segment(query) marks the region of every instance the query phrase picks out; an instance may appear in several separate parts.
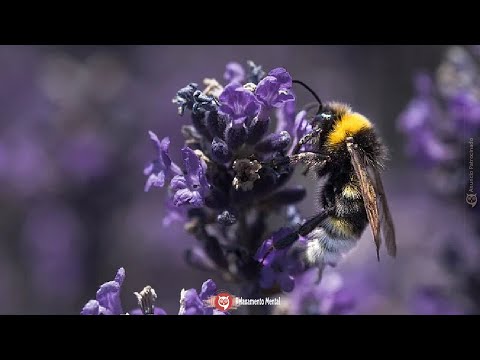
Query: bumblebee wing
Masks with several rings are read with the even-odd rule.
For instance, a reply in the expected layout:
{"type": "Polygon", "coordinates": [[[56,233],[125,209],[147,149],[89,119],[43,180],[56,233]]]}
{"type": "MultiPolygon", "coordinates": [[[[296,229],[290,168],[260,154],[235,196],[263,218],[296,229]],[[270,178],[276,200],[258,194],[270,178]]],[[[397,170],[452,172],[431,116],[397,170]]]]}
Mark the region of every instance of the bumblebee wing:
{"type": "Polygon", "coordinates": [[[356,144],[348,141],[347,147],[355,173],[359,181],[361,191],[367,215],[367,217],[371,227],[377,252],[377,258],[379,261],[379,251],[381,243],[380,223],[379,210],[377,204],[377,197],[376,192],[368,171],[367,170],[367,164],[363,154],[361,154],[356,144]]]}
{"type": "Polygon", "coordinates": [[[388,254],[394,256],[396,250],[392,219],[386,201],[382,183],[378,172],[365,157],[365,155],[351,139],[347,143],[347,147],[355,173],[359,181],[361,191],[367,215],[368,220],[370,224],[373,235],[377,253],[377,258],[379,261],[379,251],[382,240],[382,233],[386,236],[387,248],[388,254]]]}
{"type": "Polygon", "coordinates": [[[371,173],[375,179],[377,194],[377,199],[379,207],[379,211],[381,219],[381,226],[382,234],[386,244],[387,252],[390,256],[395,257],[396,255],[396,242],[395,231],[390,211],[388,205],[382,181],[377,169],[370,167],[371,173]]]}

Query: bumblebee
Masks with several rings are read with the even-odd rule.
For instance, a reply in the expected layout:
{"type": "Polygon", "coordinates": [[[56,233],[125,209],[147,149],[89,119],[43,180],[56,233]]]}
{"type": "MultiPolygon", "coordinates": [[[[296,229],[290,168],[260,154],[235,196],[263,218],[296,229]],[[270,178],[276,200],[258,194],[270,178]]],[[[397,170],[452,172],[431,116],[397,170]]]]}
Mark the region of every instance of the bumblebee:
{"type": "Polygon", "coordinates": [[[322,209],[318,214],[310,218],[293,233],[275,243],[272,249],[281,249],[290,246],[301,236],[306,238],[304,253],[308,264],[322,266],[327,265],[336,266],[340,259],[356,245],[368,224],[371,228],[376,248],[377,259],[380,260],[379,249],[384,239],[389,256],[396,257],[396,244],[394,226],[380,175],[388,154],[387,149],[370,121],[364,116],[354,111],[345,103],[331,102],[324,105],[314,91],[301,81],[295,80],[293,82],[303,86],[315,97],[319,105],[319,110],[311,122],[312,131],[299,140],[288,160],[292,164],[306,164],[308,170],[314,171],[318,178],[326,180],[323,185],[319,184],[320,189],[318,201],[322,209]],[[300,152],[303,146],[308,144],[309,151],[300,152]]]}

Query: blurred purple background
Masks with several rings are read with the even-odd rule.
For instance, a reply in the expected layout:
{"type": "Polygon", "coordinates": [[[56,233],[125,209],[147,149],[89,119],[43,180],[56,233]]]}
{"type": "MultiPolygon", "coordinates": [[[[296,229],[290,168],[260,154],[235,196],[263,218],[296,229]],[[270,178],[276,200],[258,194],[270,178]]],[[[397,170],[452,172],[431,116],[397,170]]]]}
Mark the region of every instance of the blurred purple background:
{"type": "MultiPolygon", "coordinates": [[[[430,195],[429,178],[405,156],[405,138],[397,131],[396,120],[413,94],[412,78],[419,69],[434,73],[447,47],[441,46],[0,46],[0,314],[77,314],[102,283],[112,279],[118,267],[125,267],[127,274],[122,297],[126,310],[135,306],[135,298],[131,293],[150,283],[156,290],[159,304],[170,314],[177,313],[181,288],[199,287],[210,275],[190,268],[183,262],[183,251],[194,242],[177,222],[166,229],[162,224],[165,198],[164,189],[144,193],[143,167],[154,155],[146,132],[153,129],[160,137],[171,136],[171,157],[178,162],[183,140],[179,129],[189,118],[177,116],[177,108],[171,101],[177,90],[190,82],[201,82],[204,77],[214,77],[221,81],[226,62],[253,60],[267,70],[279,66],[284,67],[296,78],[307,82],[324,99],[345,101],[374,121],[391,150],[392,159],[385,175],[385,185],[396,226],[399,255],[395,261],[385,257],[377,264],[372,238],[367,230],[360,245],[338,269],[353,276],[345,276],[346,285],[358,286],[362,280],[375,290],[365,293],[360,312],[411,314],[417,287],[443,287],[461,309],[468,309],[471,299],[455,291],[458,282],[441,265],[440,248],[447,242],[457,246],[474,231],[466,223],[462,199],[446,201],[430,195]]],[[[315,210],[314,197],[310,196],[301,205],[303,213],[310,216],[315,210]]],[[[311,102],[311,97],[301,89],[297,91],[300,105],[311,102]]],[[[313,185],[313,178],[300,178],[301,183],[313,185]]],[[[220,279],[213,280],[228,288],[220,279]]]]}

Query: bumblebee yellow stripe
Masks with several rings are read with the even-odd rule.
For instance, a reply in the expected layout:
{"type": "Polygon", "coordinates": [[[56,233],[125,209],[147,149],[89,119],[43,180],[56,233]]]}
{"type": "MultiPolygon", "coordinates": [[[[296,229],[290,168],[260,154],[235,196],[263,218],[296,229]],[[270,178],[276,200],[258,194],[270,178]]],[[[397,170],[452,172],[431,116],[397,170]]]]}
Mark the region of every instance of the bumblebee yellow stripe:
{"type": "Polygon", "coordinates": [[[333,129],[328,136],[327,141],[327,145],[334,146],[339,144],[346,140],[346,137],[353,136],[357,133],[363,129],[372,127],[372,125],[368,119],[362,115],[358,113],[347,113],[338,120],[336,122],[333,129]]]}
{"type": "Polygon", "coordinates": [[[352,225],[346,220],[341,218],[333,217],[328,217],[323,223],[324,228],[331,234],[335,237],[345,238],[349,238],[354,237],[354,233],[352,225]]]}
{"type": "Polygon", "coordinates": [[[358,188],[349,184],[347,184],[342,190],[342,196],[348,199],[359,199],[361,196],[361,194],[358,188]]]}

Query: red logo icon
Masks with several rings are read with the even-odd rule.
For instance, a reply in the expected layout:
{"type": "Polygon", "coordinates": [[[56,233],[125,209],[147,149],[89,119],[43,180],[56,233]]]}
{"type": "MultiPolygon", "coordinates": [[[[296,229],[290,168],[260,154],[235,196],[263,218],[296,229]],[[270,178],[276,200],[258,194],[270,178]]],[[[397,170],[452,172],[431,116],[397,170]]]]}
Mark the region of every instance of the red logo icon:
{"type": "Polygon", "coordinates": [[[237,307],[236,301],[236,297],[227,292],[223,291],[219,291],[216,295],[211,296],[207,301],[206,299],[206,305],[212,307],[213,307],[219,311],[225,312],[232,309],[236,309],[237,307]]]}
{"type": "Polygon", "coordinates": [[[231,294],[224,292],[220,293],[215,296],[215,308],[220,311],[228,311],[234,304],[235,299],[234,298],[231,294]]]}

